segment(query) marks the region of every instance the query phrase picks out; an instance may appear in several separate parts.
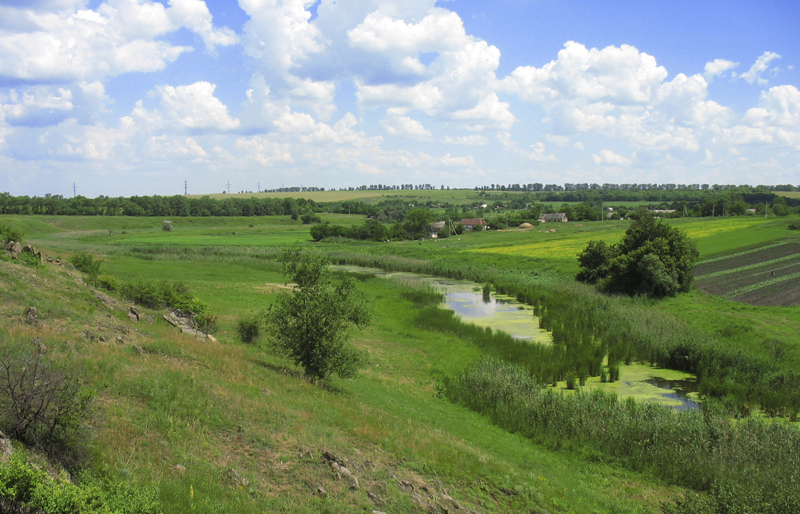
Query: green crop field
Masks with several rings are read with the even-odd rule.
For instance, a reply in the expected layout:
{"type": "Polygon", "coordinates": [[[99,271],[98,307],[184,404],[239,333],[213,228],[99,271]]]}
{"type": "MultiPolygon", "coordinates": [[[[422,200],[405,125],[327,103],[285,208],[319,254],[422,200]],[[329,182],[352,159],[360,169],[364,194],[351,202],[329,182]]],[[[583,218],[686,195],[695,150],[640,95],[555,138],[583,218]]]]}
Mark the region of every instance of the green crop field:
{"type": "MultiPolygon", "coordinates": [[[[50,258],[65,261],[82,250],[101,260],[100,277],[126,283],[164,280],[182,284],[217,316],[216,343],[183,334],[163,320],[164,309],[138,308],[144,319],[137,323],[127,317],[132,302],[116,292],[85,284],[89,279],[67,265],[24,266],[5,258],[0,261],[0,327],[0,345],[43,343],[51,357],[75,364],[99,393],[92,425],[92,466],[104,468],[121,483],[153,488],[164,512],[416,512],[472,509],[479,512],[660,512],[662,504],[683,496],[721,494],[688,477],[690,467],[707,466],[704,472],[728,484],[743,480],[734,468],[757,469],[745,454],[720,454],[698,464],[695,446],[671,447],[652,457],[660,468],[632,465],[621,452],[574,436],[568,419],[552,423],[560,432],[533,434],[511,416],[495,417],[465,402],[448,401],[465,371],[489,358],[534,365],[518,358],[533,347],[512,347],[499,335],[442,321],[412,285],[359,274],[358,289],[367,297],[375,318],[370,328],[353,333],[355,346],[370,352],[370,366],[355,379],[312,383],[292,363],[270,351],[266,334],[254,345],[240,342],[237,321],[267,309],[287,286],[275,259],[282,248],[297,245],[337,262],[467,279],[521,299],[562,331],[571,323],[586,320],[605,335],[575,334],[585,344],[595,344],[620,329],[620,339],[650,341],[647,349],[631,350],[630,359],[656,364],[673,347],[711,359],[729,358],[718,348],[729,348],[737,358],[762,363],[775,378],[800,364],[800,312],[797,305],[780,307],[761,300],[748,303],[750,275],[786,265],[786,277],[795,273],[797,236],[782,219],[743,217],[668,220],[697,242],[700,253],[697,287],[690,293],[666,300],[607,298],[574,281],[578,254],[592,238],[617,243],[631,222],[621,221],[545,224],[526,230],[471,232],[441,240],[374,242],[328,240],[314,244],[308,226],[287,216],[226,218],[192,217],[170,219],[174,230],[162,231],[164,218],[24,216],[1,216],[0,222],[22,229],[26,239],[50,258]],[[347,466],[357,483],[331,466],[331,455],[347,466]],[[27,307],[37,306],[38,323],[25,322],[27,307]]],[[[749,415],[755,428],[770,423],[797,431],[790,408],[758,405],[760,398],[732,389],[717,407],[749,415]]],[[[381,200],[376,192],[315,192],[314,201],[381,200]]],[[[702,384],[708,393],[737,381],[754,380],[753,390],[768,386],[743,372],[702,384]]],[[[703,418],[676,415],[665,420],[663,440],[703,418]]],[[[624,381],[609,384],[592,374],[586,388],[623,393],[637,388],[624,381]]],[[[429,198],[454,203],[479,199],[474,191],[437,192],[429,198]]],[[[346,225],[362,224],[364,216],[322,213],[323,220],[346,225]]],[[[719,422],[732,439],[751,422],[719,422]]],[[[793,278],[768,284],[786,298],[793,278]]],[[[384,191],[414,198],[424,199],[425,191],[384,191]]],[[[772,462],[757,446],[740,452],[772,462]]],[[[790,432],[776,443],[787,449],[796,443],[790,432]]],[[[665,375],[684,379],[692,374],[683,369],[665,375]]],[[[630,416],[639,415],[635,402],[623,407],[630,416]]],[[[764,471],[771,483],[785,483],[764,471]]],[[[505,402],[493,399],[498,414],[505,402]]],[[[640,432],[629,441],[645,441],[640,432]]],[[[634,451],[649,452],[644,443],[634,451]]]]}

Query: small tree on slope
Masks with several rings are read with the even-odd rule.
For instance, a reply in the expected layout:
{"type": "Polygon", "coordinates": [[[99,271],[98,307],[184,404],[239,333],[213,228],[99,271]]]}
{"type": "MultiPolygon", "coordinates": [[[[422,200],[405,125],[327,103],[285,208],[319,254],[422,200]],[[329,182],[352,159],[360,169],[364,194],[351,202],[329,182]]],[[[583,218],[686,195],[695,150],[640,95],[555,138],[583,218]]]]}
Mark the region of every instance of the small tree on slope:
{"type": "Polygon", "coordinates": [[[283,266],[283,273],[295,284],[293,293],[281,293],[276,302],[267,312],[265,318],[272,335],[272,346],[304,368],[306,376],[313,380],[326,379],[334,375],[344,378],[353,378],[368,362],[368,354],[355,348],[348,343],[350,331],[353,326],[363,328],[371,322],[371,316],[364,297],[356,290],[354,280],[346,278],[336,285],[332,282],[327,260],[321,256],[303,253],[299,248],[285,250],[279,259],[283,266]]]}

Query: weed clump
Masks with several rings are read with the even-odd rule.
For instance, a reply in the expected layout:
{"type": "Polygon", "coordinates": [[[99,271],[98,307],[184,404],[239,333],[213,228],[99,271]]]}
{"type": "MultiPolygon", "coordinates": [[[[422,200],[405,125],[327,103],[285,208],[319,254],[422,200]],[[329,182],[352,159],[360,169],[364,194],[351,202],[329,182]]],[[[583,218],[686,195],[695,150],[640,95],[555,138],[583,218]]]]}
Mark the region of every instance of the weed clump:
{"type": "Polygon", "coordinates": [[[254,343],[257,341],[260,335],[260,327],[262,320],[260,316],[256,315],[257,316],[244,316],[237,319],[237,332],[242,342],[247,344],[254,343]]]}

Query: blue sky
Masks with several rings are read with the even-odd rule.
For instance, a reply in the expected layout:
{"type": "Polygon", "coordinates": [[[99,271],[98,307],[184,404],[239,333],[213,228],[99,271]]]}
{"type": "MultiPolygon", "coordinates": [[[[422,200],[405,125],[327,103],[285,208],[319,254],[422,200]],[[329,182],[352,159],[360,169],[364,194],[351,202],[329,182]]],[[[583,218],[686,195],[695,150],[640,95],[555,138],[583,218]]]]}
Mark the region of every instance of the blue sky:
{"type": "Polygon", "coordinates": [[[632,1],[604,2],[499,0],[495,2],[415,0],[244,0],[236,1],[168,0],[0,0],[0,190],[16,195],[71,194],[120,196],[183,193],[185,180],[191,194],[249,190],[305,185],[329,188],[377,184],[428,184],[467,187],[497,183],[639,183],[800,184],[800,7],[793,1],[632,1]]]}

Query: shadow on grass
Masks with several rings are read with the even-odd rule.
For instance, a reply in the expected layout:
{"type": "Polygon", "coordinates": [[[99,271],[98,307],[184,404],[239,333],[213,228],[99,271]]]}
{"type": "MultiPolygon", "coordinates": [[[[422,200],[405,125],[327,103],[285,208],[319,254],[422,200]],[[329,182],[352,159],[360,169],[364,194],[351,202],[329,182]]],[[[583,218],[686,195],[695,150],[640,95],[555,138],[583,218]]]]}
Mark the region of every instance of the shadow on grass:
{"type": "Polygon", "coordinates": [[[345,391],[335,384],[328,380],[315,380],[308,377],[299,369],[287,365],[275,364],[262,361],[254,358],[251,362],[260,367],[276,373],[290,376],[290,377],[305,381],[328,392],[335,394],[341,394],[345,391]]]}

